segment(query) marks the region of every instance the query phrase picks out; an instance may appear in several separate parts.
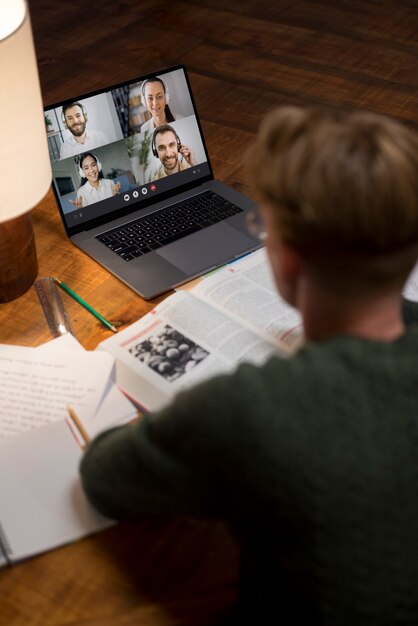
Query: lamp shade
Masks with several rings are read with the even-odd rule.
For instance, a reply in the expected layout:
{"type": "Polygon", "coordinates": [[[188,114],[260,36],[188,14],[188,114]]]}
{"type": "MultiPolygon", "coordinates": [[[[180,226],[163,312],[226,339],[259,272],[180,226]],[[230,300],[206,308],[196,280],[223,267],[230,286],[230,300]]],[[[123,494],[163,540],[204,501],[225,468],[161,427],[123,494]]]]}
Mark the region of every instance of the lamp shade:
{"type": "Polygon", "coordinates": [[[0,223],[19,217],[31,209],[41,200],[48,190],[52,177],[46,135],[43,107],[28,8],[25,0],[1,0],[0,5],[0,77],[1,81],[0,110],[0,162],[2,183],[0,187],[0,223]]]}

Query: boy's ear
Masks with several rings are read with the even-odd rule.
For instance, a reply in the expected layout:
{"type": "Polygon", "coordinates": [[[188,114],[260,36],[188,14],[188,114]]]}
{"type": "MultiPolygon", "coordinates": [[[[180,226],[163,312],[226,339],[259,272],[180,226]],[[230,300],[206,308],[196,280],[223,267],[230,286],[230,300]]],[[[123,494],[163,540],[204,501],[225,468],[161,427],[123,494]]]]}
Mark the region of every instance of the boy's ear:
{"type": "Polygon", "coordinates": [[[267,204],[259,206],[267,232],[266,246],[276,286],[281,296],[292,306],[296,306],[298,298],[298,288],[303,267],[303,260],[301,254],[290,244],[283,239],[275,226],[272,208],[267,204]]]}
{"type": "Polygon", "coordinates": [[[292,306],[297,307],[298,295],[298,288],[302,274],[303,261],[299,252],[292,246],[276,235],[269,238],[267,248],[274,277],[277,288],[281,296],[292,306]]]}
{"type": "Polygon", "coordinates": [[[302,264],[302,258],[299,252],[292,246],[286,242],[285,243],[282,239],[279,244],[280,248],[280,253],[282,268],[283,273],[286,280],[293,281],[299,277],[302,264]]]}

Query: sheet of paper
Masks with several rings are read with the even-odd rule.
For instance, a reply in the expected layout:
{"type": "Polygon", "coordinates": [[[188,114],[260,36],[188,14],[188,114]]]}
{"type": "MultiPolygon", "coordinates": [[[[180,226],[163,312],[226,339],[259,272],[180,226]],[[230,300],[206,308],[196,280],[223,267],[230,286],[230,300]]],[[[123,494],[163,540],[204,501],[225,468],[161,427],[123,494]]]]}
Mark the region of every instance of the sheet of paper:
{"type": "Polygon", "coordinates": [[[103,399],[96,413],[83,421],[86,430],[90,437],[94,437],[104,430],[127,423],[137,416],[137,411],[135,407],[115,384],[112,383],[109,389],[103,399]]]}
{"type": "Polygon", "coordinates": [[[72,350],[80,352],[85,352],[85,350],[75,337],[71,333],[67,333],[59,337],[53,339],[41,345],[36,348],[39,352],[40,349],[43,353],[56,352],[61,352],[64,350],[72,350]]]}
{"type": "Polygon", "coordinates": [[[3,350],[12,349],[16,351],[33,350],[41,350],[44,352],[54,351],[71,350],[84,351],[83,347],[74,336],[67,332],[66,334],[62,335],[36,347],[31,347],[7,344],[0,344],[0,351],[3,350]]]}
{"type": "Polygon", "coordinates": [[[0,350],[0,439],[16,435],[68,416],[67,409],[68,403],[74,408],[82,420],[89,416],[94,416],[104,396],[115,361],[110,355],[99,352],[52,350],[45,352],[41,349],[25,348],[16,349],[10,348],[0,350]]]}
{"type": "MultiPolygon", "coordinates": [[[[137,415],[136,409],[133,405],[114,383],[111,377],[107,381],[103,381],[103,393],[95,413],[90,413],[86,410],[81,409],[79,415],[88,433],[92,437],[109,428],[129,422],[137,415]]],[[[78,360],[80,354],[87,353],[82,345],[69,333],[49,341],[35,348],[0,344],[0,351],[11,350],[16,354],[24,355],[26,351],[29,356],[33,350],[45,357],[49,355],[60,354],[63,358],[65,353],[65,359],[78,360]]],[[[43,420],[36,420],[37,424],[43,425],[43,420]]],[[[0,439],[2,429],[0,417],[0,439]]]]}
{"type": "MultiPolygon", "coordinates": [[[[62,420],[10,439],[0,441],[0,474],[3,478],[0,482],[0,520],[3,536],[7,543],[9,560],[13,562],[25,557],[45,551],[75,540],[88,534],[109,526],[115,523],[96,512],[87,501],[80,483],[78,468],[82,452],[73,438],[66,422],[62,420]]],[[[4,558],[0,562],[4,564],[4,558]]]]}

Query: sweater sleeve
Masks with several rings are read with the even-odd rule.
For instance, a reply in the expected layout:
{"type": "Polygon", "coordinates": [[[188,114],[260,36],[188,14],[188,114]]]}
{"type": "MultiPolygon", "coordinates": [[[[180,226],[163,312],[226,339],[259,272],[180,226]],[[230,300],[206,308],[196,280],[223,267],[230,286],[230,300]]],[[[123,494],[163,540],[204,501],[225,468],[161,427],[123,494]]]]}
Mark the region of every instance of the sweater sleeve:
{"type": "Polygon", "coordinates": [[[237,422],[241,411],[238,393],[231,393],[231,389],[241,390],[243,386],[235,384],[231,376],[220,376],[186,392],[180,393],[171,405],[159,413],[147,415],[136,423],[112,429],[101,434],[90,444],[82,460],[80,470],[84,489],[91,503],[104,514],[115,519],[136,519],[145,514],[179,514],[219,518],[227,505],[228,474],[235,466],[241,470],[241,463],[239,459],[234,460],[234,450],[237,442],[241,439],[237,432],[237,422]]]}

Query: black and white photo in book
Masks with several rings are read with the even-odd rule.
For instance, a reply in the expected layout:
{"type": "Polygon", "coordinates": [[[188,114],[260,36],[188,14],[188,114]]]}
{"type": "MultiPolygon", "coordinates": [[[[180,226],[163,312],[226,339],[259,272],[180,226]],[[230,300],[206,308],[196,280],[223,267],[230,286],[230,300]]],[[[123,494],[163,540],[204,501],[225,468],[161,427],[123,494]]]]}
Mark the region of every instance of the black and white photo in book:
{"type": "Polygon", "coordinates": [[[181,333],[177,330],[166,324],[133,346],[128,349],[133,356],[170,382],[176,380],[184,374],[194,368],[208,356],[209,352],[181,333]]]}

